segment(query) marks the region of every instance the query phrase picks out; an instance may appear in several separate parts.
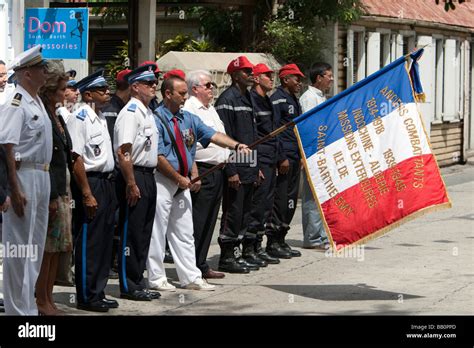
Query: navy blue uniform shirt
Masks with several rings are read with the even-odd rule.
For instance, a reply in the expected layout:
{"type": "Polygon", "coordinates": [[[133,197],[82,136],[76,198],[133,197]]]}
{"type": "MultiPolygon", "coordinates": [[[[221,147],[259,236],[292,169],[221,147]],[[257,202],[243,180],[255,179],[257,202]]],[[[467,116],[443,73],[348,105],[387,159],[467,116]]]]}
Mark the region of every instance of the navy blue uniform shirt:
{"type": "MultiPolygon", "coordinates": [[[[269,97],[266,95],[262,97],[253,88],[250,92],[256,118],[257,130],[259,139],[269,134],[278,127],[274,114],[272,104],[269,97]]],[[[263,143],[259,144],[257,149],[258,151],[258,159],[259,163],[267,165],[272,165],[278,162],[279,143],[277,137],[273,137],[263,143]]]]}
{"type": "MultiPolygon", "coordinates": [[[[273,105],[276,119],[279,127],[291,121],[302,113],[298,100],[295,96],[288,93],[280,85],[270,98],[273,105]]],[[[296,136],[293,129],[295,127],[290,127],[278,135],[278,139],[280,146],[280,161],[287,159],[298,161],[301,159],[296,136]]]]}
{"type": "MultiPolygon", "coordinates": [[[[248,90],[243,96],[237,86],[232,85],[221,94],[215,104],[215,108],[224,124],[225,130],[227,135],[240,143],[248,145],[257,140],[257,127],[252,103],[250,97],[248,90]]],[[[244,184],[253,183],[257,180],[258,172],[258,163],[250,161],[238,161],[235,163],[228,163],[225,167],[224,172],[228,178],[238,173],[240,181],[244,184]]]]}

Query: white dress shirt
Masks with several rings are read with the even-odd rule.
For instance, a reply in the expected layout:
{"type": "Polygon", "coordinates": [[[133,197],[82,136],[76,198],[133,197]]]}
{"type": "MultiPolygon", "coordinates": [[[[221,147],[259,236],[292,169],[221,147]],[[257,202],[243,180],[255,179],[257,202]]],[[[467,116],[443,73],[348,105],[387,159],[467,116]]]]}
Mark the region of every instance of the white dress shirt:
{"type": "Polygon", "coordinates": [[[304,113],[312,109],[318,105],[326,101],[326,99],[322,91],[310,85],[309,87],[308,85],[308,90],[301,96],[299,100],[302,110],[303,114],[304,113]]]}
{"type": "MultiPolygon", "coordinates": [[[[212,105],[205,107],[195,96],[191,96],[185,103],[183,109],[198,116],[206,125],[214,129],[214,130],[225,134],[225,129],[223,123],[215,109],[212,105]]],[[[224,162],[226,162],[230,154],[230,150],[224,148],[212,143],[211,142],[207,148],[203,148],[201,144],[198,141],[196,149],[195,162],[202,162],[214,165],[224,162]]]]}
{"type": "Polygon", "coordinates": [[[15,101],[11,98],[10,102],[5,104],[2,108],[1,116],[0,141],[1,144],[13,144],[13,151],[16,157],[15,159],[24,162],[39,164],[49,164],[52,156],[52,125],[45,108],[39,96],[35,98],[30,95],[24,88],[18,85],[13,93],[15,101]]]}

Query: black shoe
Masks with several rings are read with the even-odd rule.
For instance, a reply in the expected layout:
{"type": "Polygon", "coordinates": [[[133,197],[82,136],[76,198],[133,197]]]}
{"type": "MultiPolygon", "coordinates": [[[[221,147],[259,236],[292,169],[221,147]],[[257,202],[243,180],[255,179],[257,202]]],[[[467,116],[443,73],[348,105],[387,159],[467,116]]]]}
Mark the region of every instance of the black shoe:
{"type": "Polygon", "coordinates": [[[300,252],[296,250],[291,248],[286,242],[283,241],[279,243],[279,244],[281,248],[282,249],[290,253],[291,257],[300,257],[301,255],[301,253],[300,252]]]}
{"type": "Polygon", "coordinates": [[[114,309],[112,308],[117,308],[119,307],[119,303],[116,300],[104,298],[104,299],[100,300],[103,301],[101,302],[107,305],[108,307],[109,308],[114,309]]]}
{"type": "Polygon", "coordinates": [[[236,263],[237,263],[247,268],[252,271],[252,270],[257,271],[255,270],[259,270],[259,266],[256,264],[249,262],[243,258],[241,257],[240,257],[236,259],[236,263]]]}
{"type": "Polygon", "coordinates": [[[136,290],[130,293],[122,293],[120,294],[120,298],[137,301],[151,301],[152,299],[151,294],[144,290],[136,290]]]}
{"type": "Polygon", "coordinates": [[[281,248],[279,244],[275,242],[274,242],[267,244],[266,251],[269,255],[276,258],[289,259],[291,258],[291,253],[281,248]]]}
{"type": "Polygon", "coordinates": [[[161,293],[160,293],[157,291],[151,291],[147,290],[147,291],[153,301],[154,300],[159,299],[161,297],[161,293]]]}
{"type": "Polygon", "coordinates": [[[88,303],[78,303],[77,305],[77,309],[79,309],[87,311],[98,312],[108,312],[110,307],[103,302],[99,300],[99,301],[92,302],[88,303]]]}
{"type": "Polygon", "coordinates": [[[218,265],[218,271],[232,273],[239,273],[243,274],[250,273],[250,269],[240,264],[234,259],[231,260],[221,261],[220,261],[218,265]]]}
{"type": "Polygon", "coordinates": [[[278,258],[270,256],[269,254],[262,249],[261,251],[257,252],[258,259],[259,258],[267,262],[267,264],[279,264],[280,262],[280,260],[278,258]]]}

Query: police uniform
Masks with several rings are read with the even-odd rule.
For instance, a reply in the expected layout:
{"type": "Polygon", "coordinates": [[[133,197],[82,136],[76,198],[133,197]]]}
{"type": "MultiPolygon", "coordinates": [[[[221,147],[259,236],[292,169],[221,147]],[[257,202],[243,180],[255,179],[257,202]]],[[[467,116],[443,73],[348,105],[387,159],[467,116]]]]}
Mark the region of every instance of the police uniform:
{"type": "MultiPolygon", "coordinates": [[[[123,144],[132,144],[131,157],[136,185],[139,189],[141,197],[133,207],[127,204],[126,195],[126,183],[122,174],[118,173],[117,182],[117,193],[120,203],[119,226],[121,243],[118,255],[120,290],[122,297],[133,299],[136,293],[140,292],[145,296],[140,299],[150,301],[150,296],[144,292],[146,286],[143,275],[145,268],[152,231],[156,205],[156,186],[153,174],[157,165],[158,153],[158,132],[151,109],[133,96],[118,115],[114,129],[114,145],[115,153],[123,144]]],[[[157,80],[153,72],[149,70],[147,66],[142,66],[132,71],[126,76],[130,84],[136,81],[145,80],[157,80]]]]}
{"type": "MultiPolygon", "coordinates": [[[[190,284],[202,283],[202,273],[196,266],[195,249],[193,234],[192,203],[189,189],[177,193],[179,188],[171,179],[157,171],[155,177],[157,192],[157,201],[156,212],[147,264],[149,287],[157,289],[163,288],[163,283],[167,283],[164,265],[165,237],[167,237],[181,285],[185,287],[190,284]]],[[[168,126],[173,130],[176,122],[181,134],[175,134],[175,138],[181,136],[187,158],[183,158],[183,162],[187,169],[181,168],[172,144],[171,138],[159,116],[155,117],[160,137],[158,151],[160,155],[164,156],[171,166],[183,176],[189,176],[195,155],[197,141],[206,148],[215,132],[215,130],[205,125],[200,118],[182,109],[173,115],[166,105],[161,105],[154,112],[168,122],[168,126]]],[[[178,144],[180,139],[175,139],[178,144]]]]}
{"type": "MultiPolygon", "coordinates": [[[[93,219],[88,218],[83,204],[82,195],[76,192],[74,216],[75,258],[75,277],[78,307],[83,306],[93,306],[105,299],[104,290],[107,284],[110,267],[110,261],[112,250],[114,214],[114,208],[116,204],[115,188],[112,180],[114,164],[113,150],[105,118],[100,113],[96,113],[89,105],[83,103],[74,111],[70,128],[70,133],[73,144],[73,152],[82,157],[87,178],[91,191],[98,204],[98,208],[93,219]]],[[[96,88],[108,87],[102,75],[104,71],[100,70],[75,84],[81,93],[96,88]]]]}
{"type": "MultiPolygon", "coordinates": [[[[249,219],[248,228],[249,232],[256,234],[255,252],[257,253],[258,257],[270,263],[279,263],[279,260],[268,255],[261,246],[265,229],[265,224],[272,212],[276,179],[276,167],[278,159],[279,145],[278,140],[275,136],[257,147],[259,167],[265,178],[261,184],[255,188],[252,201],[252,207],[249,219]]],[[[278,127],[274,115],[271,101],[267,95],[263,96],[259,95],[254,88],[250,91],[257,122],[258,137],[261,138],[266,136],[278,127]]]]}
{"type": "MultiPolygon", "coordinates": [[[[301,158],[298,147],[297,139],[292,127],[290,127],[278,135],[280,149],[279,156],[279,163],[288,158],[290,167],[287,175],[278,175],[277,179],[272,213],[266,225],[266,234],[268,237],[267,252],[273,256],[287,258],[294,256],[301,256],[298,251],[287,248],[287,255],[281,254],[275,254],[268,246],[274,242],[283,246],[285,237],[288,232],[293,217],[295,212],[298,196],[300,169],[300,162],[301,158]]],[[[288,123],[301,114],[301,109],[298,100],[295,95],[288,94],[281,85],[272,95],[270,99],[273,105],[276,119],[279,122],[278,127],[288,123]]]]}
{"type": "MultiPolygon", "coordinates": [[[[28,202],[24,207],[24,217],[18,217],[12,207],[4,213],[3,242],[6,251],[9,246],[24,246],[30,251],[29,255],[17,255],[20,257],[5,257],[3,263],[4,299],[6,315],[37,315],[38,312],[34,296],[34,289],[41,266],[47,230],[50,189],[50,179],[48,171],[52,155],[52,125],[42,102],[38,96],[31,96],[19,83],[15,90],[13,99],[3,110],[2,127],[0,131],[1,144],[13,144],[13,150],[17,164],[16,174],[19,187],[28,202]]],[[[39,45],[24,52],[16,58],[12,66],[15,71],[45,63],[41,56],[41,49],[39,45]]]]}
{"type": "MultiPolygon", "coordinates": [[[[240,262],[246,267],[257,270],[258,265],[245,263],[239,254],[239,247],[242,242],[246,245],[254,244],[256,237],[256,233],[247,230],[248,220],[252,204],[252,196],[259,169],[257,163],[243,163],[228,163],[224,170],[225,176],[223,194],[222,216],[219,236],[218,240],[221,247],[221,254],[219,266],[219,271],[230,272],[240,272],[234,265],[235,261],[240,262]],[[241,184],[237,190],[229,187],[227,179],[238,173],[241,184]]],[[[249,144],[253,143],[258,137],[255,117],[249,91],[242,95],[237,85],[232,85],[219,96],[215,104],[215,108],[224,124],[227,135],[240,143],[249,144]]],[[[246,67],[247,60],[239,57],[230,63],[228,67],[228,73],[246,67]]],[[[240,270],[245,274],[248,271],[240,270]]],[[[250,68],[254,67],[248,62],[250,68]]]]}

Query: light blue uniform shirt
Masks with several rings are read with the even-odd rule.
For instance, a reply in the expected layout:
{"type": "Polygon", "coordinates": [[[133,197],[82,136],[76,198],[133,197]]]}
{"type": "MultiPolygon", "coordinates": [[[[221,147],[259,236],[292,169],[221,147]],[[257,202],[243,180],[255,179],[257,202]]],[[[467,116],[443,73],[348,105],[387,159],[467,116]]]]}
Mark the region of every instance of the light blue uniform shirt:
{"type": "MultiPolygon", "coordinates": [[[[175,116],[177,117],[180,130],[185,147],[188,167],[190,172],[194,161],[196,150],[196,145],[198,141],[205,149],[208,146],[212,137],[216,132],[214,129],[204,124],[202,120],[197,116],[189,112],[182,109],[174,115],[171,112],[168,108],[163,105],[161,105],[153,111],[154,113],[158,113],[163,116],[167,121],[172,133],[174,134],[174,123],[171,119],[175,116]]],[[[168,132],[158,116],[155,115],[155,121],[159,132],[158,155],[163,155],[177,172],[179,169],[179,163],[170,138],[168,132]]]]}

